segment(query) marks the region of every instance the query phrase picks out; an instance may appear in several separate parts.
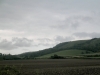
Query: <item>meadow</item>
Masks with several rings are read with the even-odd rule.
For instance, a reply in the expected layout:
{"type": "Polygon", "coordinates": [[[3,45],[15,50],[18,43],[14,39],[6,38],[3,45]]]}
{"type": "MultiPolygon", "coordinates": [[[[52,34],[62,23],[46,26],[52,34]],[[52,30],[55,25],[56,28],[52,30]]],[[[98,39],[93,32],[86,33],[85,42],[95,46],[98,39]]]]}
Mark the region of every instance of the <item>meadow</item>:
{"type": "MultiPolygon", "coordinates": [[[[12,66],[16,68],[18,72],[19,70],[20,72],[20,74],[13,74],[16,75],[100,75],[100,60],[98,59],[36,59],[32,60],[4,60],[0,61],[0,67],[8,66],[12,66]]],[[[12,74],[7,74],[10,75],[12,74]]],[[[2,75],[1,73],[0,75],[2,75]]]]}

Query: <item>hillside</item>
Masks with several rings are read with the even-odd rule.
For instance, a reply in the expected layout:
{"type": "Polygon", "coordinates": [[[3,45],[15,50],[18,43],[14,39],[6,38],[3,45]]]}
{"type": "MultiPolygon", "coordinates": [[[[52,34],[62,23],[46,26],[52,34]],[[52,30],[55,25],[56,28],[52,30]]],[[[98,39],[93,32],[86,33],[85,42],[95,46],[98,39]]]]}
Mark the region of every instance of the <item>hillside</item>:
{"type": "Polygon", "coordinates": [[[49,54],[38,57],[39,58],[49,58],[51,56],[55,55],[55,54],[59,56],[67,57],[78,56],[82,55],[87,54],[91,54],[93,52],[89,51],[88,53],[87,52],[86,50],[78,50],[74,49],[76,50],[72,49],[74,50],[65,50],[56,52],[49,54]]]}
{"type": "Polygon", "coordinates": [[[73,41],[61,43],[52,48],[47,49],[38,51],[36,52],[31,52],[20,54],[19,56],[28,58],[32,58],[41,56],[53,53],[66,50],[70,50],[74,49],[78,50],[82,50],[94,52],[100,52],[100,38],[96,38],[88,40],[83,40],[73,41]]]}

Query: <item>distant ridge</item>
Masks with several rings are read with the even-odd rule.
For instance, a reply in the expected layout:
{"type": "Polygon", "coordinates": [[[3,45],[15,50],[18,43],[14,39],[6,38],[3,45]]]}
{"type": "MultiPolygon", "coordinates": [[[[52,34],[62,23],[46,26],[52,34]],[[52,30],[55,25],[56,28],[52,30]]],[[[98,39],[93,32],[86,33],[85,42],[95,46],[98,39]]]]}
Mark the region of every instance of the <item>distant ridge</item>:
{"type": "Polygon", "coordinates": [[[55,47],[42,50],[35,52],[29,52],[20,54],[19,56],[24,57],[24,56],[27,57],[32,58],[41,56],[52,53],[61,51],[66,50],[72,50],[73,49],[82,50],[94,52],[100,52],[100,38],[92,38],[94,39],[85,40],[81,40],[66,42],[64,42],[56,45],[55,47]]]}

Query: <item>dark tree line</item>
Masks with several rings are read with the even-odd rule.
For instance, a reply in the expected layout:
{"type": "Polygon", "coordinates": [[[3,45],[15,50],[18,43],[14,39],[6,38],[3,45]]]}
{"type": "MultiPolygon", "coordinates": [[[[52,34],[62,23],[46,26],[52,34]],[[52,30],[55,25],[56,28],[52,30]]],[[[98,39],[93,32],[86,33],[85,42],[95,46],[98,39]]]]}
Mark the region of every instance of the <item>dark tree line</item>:
{"type": "Polygon", "coordinates": [[[0,60],[15,60],[22,59],[17,56],[17,55],[5,54],[0,53],[0,60]]]}

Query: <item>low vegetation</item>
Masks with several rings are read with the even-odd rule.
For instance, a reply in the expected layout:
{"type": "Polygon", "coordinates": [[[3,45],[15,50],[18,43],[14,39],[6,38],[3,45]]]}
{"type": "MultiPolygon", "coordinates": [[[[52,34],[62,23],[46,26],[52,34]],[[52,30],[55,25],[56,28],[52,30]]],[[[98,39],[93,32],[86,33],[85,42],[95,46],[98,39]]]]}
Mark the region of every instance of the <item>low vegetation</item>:
{"type": "Polygon", "coordinates": [[[9,66],[5,65],[7,66],[1,66],[0,69],[0,75],[20,75],[21,74],[19,70],[20,69],[17,69],[13,66],[9,66]]]}

